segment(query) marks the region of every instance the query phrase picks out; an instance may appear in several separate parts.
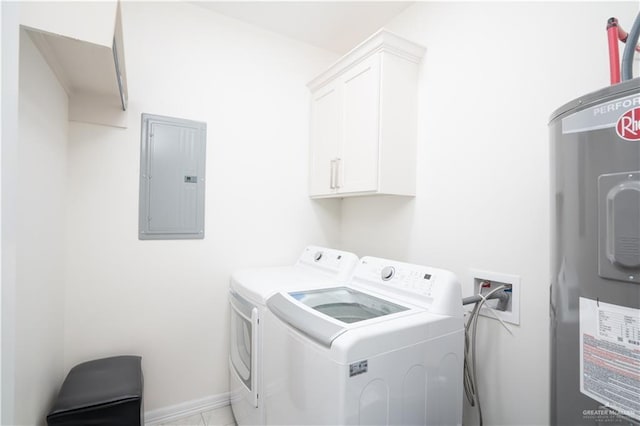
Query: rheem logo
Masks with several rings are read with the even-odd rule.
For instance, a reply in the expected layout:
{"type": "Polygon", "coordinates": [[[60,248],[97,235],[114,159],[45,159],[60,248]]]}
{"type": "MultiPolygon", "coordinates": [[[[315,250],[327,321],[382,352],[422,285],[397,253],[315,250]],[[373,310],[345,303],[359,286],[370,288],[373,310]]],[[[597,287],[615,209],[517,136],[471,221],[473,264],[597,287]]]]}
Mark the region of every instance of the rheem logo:
{"type": "Polygon", "coordinates": [[[624,139],[630,141],[640,141],[640,106],[630,110],[621,115],[618,120],[616,126],[616,131],[619,136],[624,139]]]}

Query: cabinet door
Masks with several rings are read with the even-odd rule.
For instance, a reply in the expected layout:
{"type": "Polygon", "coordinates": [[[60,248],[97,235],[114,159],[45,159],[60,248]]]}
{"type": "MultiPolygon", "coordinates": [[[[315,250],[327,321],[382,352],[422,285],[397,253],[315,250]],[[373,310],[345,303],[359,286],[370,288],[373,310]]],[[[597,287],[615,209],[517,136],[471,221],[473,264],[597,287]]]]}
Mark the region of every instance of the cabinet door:
{"type": "Polygon", "coordinates": [[[310,162],[310,196],[329,195],[336,192],[337,183],[337,164],[338,146],[341,136],[341,111],[339,85],[333,83],[312,94],[310,162]]]}
{"type": "Polygon", "coordinates": [[[339,148],[339,192],[351,192],[374,191],[378,188],[379,135],[380,101],[380,56],[376,54],[354,67],[341,78],[342,86],[344,112],[343,141],[339,148]]]}

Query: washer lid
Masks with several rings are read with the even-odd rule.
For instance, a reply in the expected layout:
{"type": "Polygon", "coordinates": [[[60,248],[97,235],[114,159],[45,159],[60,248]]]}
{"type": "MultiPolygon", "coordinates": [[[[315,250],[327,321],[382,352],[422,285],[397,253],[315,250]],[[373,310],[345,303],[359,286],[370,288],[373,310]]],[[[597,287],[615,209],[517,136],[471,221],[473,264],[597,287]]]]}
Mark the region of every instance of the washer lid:
{"type": "Polygon", "coordinates": [[[348,331],[372,326],[381,322],[388,322],[403,316],[409,316],[427,312],[423,309],[409,306],[403,306],[351,288],[343,287],[332,287],[328,288],[293,292],[279,292],[269,298],[267,302],[268,309],[277,317],[285,323],[323,345],[330,348],[334,340],[348,331]]]}
{"type": "Polygon", "coordinates": [[[408,310],[408,308],[350,288],[343,287],[304,291],[290,293],[290,296],[297,300],[301,303],[312,308],[317,311],[322,313],[344,323],[353,323],[408,310]]]}

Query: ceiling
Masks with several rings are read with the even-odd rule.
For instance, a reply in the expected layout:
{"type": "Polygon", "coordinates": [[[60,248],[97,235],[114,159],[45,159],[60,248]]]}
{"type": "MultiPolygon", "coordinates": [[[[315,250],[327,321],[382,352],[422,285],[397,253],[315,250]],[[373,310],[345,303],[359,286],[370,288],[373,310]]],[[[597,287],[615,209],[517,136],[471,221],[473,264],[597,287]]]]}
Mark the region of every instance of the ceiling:
{"type": "Polygon", "coordinates": [[[196,1],[198,5],[214,11],[252,24],[297,40],[341,54],[345,53],[365,39],[414,2],[406,1],[196,1]]]}

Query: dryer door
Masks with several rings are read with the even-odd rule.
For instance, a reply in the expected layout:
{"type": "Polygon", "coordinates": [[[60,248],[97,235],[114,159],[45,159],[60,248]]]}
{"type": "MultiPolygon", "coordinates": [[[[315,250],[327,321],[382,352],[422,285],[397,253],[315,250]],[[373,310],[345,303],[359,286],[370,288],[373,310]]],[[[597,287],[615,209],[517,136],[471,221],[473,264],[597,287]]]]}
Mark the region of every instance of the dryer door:
{"type": "Polygon", "coordinates": [[[254,407],[258,407],[258,396],[256,383],[258,327],[258,312],[257,308],[234,292],[230,292],[229,298],[231,307],[230,353],[230,360],[233,370],[231,373],[236,375],[250,393],[250,398],[254,407]]]}

